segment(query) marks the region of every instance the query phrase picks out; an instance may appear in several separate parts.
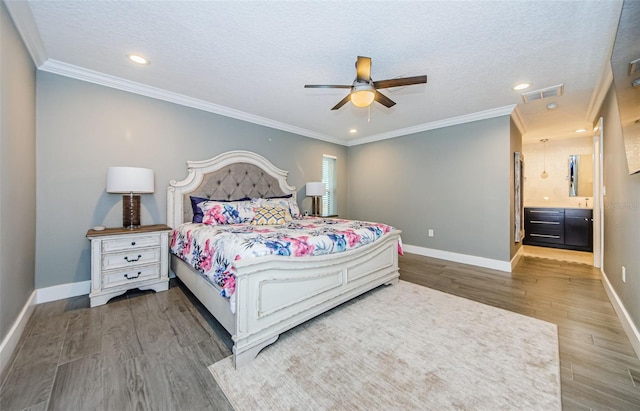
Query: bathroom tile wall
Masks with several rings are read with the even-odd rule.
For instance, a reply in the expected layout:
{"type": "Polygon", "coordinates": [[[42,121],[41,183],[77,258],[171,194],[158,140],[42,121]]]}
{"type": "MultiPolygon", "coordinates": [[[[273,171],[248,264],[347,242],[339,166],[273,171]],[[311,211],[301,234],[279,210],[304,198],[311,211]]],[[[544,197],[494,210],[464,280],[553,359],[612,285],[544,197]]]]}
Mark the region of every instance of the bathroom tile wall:
{"type": "MultiPolygon", "coordinates": [[[[584,207],[588,202],[588,208],[592,207],[593,197],[589,196],[587,202],[584,196],[574,197],[569,197],[569,155],[593,154],[593,145],[591,136],[577,138],[551,139],[546,143],[546,147],[538,140],[531,142],[523,142],[523,151],[525,162],[524,181],[523,190],[525,207],[584,207]],[[541,174],[545,168],[545,149],[546,151],[546,170],[549,176],[545,179],[541,178],[541,174]]],[[[593,180],[591,175],[591,185],[593,180]]]]}

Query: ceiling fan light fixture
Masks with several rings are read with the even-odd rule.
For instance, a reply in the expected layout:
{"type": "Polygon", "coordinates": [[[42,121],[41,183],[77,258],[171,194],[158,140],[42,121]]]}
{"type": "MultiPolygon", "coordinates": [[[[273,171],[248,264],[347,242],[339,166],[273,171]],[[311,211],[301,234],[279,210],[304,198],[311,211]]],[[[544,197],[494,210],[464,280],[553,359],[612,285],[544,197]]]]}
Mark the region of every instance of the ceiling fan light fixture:
{"type": "Polygon", "coordinates": [[[304,88],[336,88],[343,89],[347,88],[351,91],[330,110],[338,110],[350,101],[357,107],[370,107],[374,101],[388,108],[393,107],[396,103],[382,93],[376,90],[427,83],[427,75],[389,79],[374,82],[371,78],[371,58],[368,57],[358,56],[356,63],[356,78],[351,85],[305,85],[304,88]]]}
{"type": "Polygon", "coordinates": [[[372,104],[374,100],[375,96],[375,92],[370,89],[356,90],[351,95],[351,102],[357,107],[366,107],[372,104]]]}

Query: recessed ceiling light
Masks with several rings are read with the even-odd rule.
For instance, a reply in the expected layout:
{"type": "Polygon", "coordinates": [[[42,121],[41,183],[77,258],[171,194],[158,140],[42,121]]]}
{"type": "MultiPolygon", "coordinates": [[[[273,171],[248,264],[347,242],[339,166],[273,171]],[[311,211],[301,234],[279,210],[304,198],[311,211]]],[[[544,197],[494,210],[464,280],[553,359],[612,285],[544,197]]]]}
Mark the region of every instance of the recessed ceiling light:
{"type": "Polygon", "coordinates": [[[146,65],[150,64],[149,60],[142,56],[137,54],[130,54],[126,56],[132,61],[138,64],[145,65],[146,65]]]}
{"type": "Polygon", "coordinates": [[[357,133],[357,129],[353,128],[348,131],[352,134],[353,134],[357,133]]]}
{"type": "Polygon", "coordinates": [[[576,133],[582,133],[587,131],[586,129],[583,128],[575,130],[576,133]]]}
{"type": "Polygon", "coordinates": [[[518,83],[520,84],[516,84],[513,88],[513,90],[517,91],[526,89],[530,87],[532,85],[529,83],[518,83]]]}
{"type": "Polygon", "coordinates": [[[558,107],[557,103],[548,103],[546,106],[547,109],[550,110],[554,110],[558,107]]]}

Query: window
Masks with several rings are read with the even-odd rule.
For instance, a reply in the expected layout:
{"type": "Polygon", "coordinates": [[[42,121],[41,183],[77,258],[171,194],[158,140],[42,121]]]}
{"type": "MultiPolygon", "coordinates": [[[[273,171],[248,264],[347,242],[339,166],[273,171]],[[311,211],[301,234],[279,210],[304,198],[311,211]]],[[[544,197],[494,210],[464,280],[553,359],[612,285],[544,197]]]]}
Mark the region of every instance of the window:
{"type": "Polygon", "coordinates": [[[322,181],[325,185],[327,189],[326,193],[322,197],[322,215],[328,216],[329,215],[337,215],[337,208],[336,187],[337,177],[336,162],[337,158],[329,155],[323,154],[322,167],[322,181]]]}

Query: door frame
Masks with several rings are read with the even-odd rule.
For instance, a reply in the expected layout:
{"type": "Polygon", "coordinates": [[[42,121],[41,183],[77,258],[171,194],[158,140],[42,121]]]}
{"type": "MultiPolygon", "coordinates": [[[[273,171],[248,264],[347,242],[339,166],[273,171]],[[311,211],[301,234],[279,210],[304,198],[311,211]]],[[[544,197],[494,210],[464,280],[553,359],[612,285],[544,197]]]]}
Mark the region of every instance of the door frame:
{"type": "Polygon", "coordinates": [[[605,192],[603,170],[603,117],[600,117],[594,130],[593,143],[594,163],[593,200],[593,255],[594,267],[599,268],[603,267],[604,261],[604,198],[605,192]]]}

